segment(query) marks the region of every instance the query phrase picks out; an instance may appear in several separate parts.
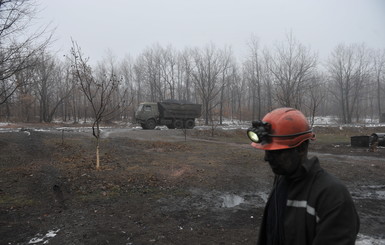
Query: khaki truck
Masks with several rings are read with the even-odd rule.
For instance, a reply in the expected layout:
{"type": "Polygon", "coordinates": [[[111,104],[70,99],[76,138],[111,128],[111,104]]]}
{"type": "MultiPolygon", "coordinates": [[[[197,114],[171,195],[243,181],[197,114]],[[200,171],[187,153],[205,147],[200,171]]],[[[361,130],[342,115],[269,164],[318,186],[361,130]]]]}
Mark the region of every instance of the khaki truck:
{"type": "Polygon", "coordinates": [[[146,102],[140,103],[135,113],[135,118],[136,122],[140,124],[143,129],[153,129],[157,126],[161,126],[165,125],[170,129],[180,129],[182,128],[191,129],[195,127],[195,118],[199,118],[201,115],[201,104],[196,104],[170,100],[171,101],[155,102],[146,102]]]}

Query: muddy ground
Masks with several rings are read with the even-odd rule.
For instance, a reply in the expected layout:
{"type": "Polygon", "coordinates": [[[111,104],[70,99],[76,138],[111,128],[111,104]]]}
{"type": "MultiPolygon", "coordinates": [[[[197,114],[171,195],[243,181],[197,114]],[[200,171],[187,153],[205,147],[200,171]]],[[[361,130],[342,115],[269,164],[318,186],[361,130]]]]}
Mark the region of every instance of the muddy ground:
{"type": "MultiPolygon", "coordinates": [[[[95,141],[89,129],[69,128],[60,128],[56,125],[5,125],[0,132],[0,244],[215,244],[255,244],[264,205],[272,184],[273,176],[268,166],[263,160],[263,152],[251,148],[243,130],[226,130],[216,129],[213,137],[210,129],[198,128],[185,132],[181,130],[144,130],[128,127],[104,128],[101,146],[101,170],[95,170],[95,141]]],[[[314,128],[319,139],[310,145],[310,154],[319,156],[322,166],[344,182],[352,194],[361,219],[360,240],[367,239],[373,242],[364,244],[383,244],[385,227],[385,148],[379,148],[377,152],[368,152],[366,148],[351,148],[350,135],[369,135],[374,132],[385,132],[385,128],[314,128]]]]}

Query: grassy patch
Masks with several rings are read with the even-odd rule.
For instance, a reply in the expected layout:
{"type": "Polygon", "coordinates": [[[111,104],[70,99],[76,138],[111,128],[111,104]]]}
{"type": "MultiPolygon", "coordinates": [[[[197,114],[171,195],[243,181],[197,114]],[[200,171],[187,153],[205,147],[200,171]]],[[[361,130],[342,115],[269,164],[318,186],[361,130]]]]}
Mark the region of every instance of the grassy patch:
{"type": "Polygon", "coordinates": [[[8,207],[12,207],[16,208],[20,207],[37,205],[39,202],[35,200],[26,198],[24,197],[20,197],[7,195],[3,195],[0,199],[0,206],[8,207]]]}
{"type": "Polygon", "coordinates": [[[108,190],[110,191],[97,191],[90,193],[78,193],[77,197],[75,198],[83,202],[89,202],[105,200],[112,199],[117,197],[120,195],[119,191],[114,191],[108,190]]]}
{"type": "Polygon", "coordinates": [[[350,144],[350,137],[346,135],[338,134],[316,134],[316,139],[315,144],[319,143],[322,144],[350,144]]]}

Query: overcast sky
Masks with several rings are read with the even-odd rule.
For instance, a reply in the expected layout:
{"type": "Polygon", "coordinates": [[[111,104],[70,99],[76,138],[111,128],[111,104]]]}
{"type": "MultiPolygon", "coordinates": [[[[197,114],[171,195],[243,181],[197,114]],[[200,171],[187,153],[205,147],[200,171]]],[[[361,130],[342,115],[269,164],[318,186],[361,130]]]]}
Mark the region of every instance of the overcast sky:
{"type": "Polygon", "coordinates": [[[340,43],[348,44],[365,42],[371,48],[385,48],[385,0],[102,0],[37,0],[42,11],[38,14],[39,22],[48,23],[57,28],[55,34],[56,43],[52,47],[61,54],[68,54],[72,37],[79,45],[85,54],[94,61],[98,61],[107,55],[108,50],[120,59],[127,55],[136,56],[146,49],[157,43],[165,47],[171,44],[176,50],[181,50],[187,47],[203,47],[210,43],[214,43],[218,47],[231,46],[237,57],[242,60],[247,54],[247,42],[253,34],[258,37],[262,45],[270,47],[275,43],[284,41],[286,33],[292,32],[298,41],[319,53],[321,58],[325,58],[340,43]]]}

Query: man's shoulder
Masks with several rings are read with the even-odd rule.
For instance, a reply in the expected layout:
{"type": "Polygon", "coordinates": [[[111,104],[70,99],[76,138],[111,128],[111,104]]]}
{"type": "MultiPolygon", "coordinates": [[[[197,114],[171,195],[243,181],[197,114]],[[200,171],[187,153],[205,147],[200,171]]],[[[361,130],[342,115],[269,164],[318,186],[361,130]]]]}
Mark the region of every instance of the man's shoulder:
{"type": "Polygon", "coordinates": [[[332,174],[331,174],[326,170],[320,166],[319,161],[317,157],[314,157],[310,159],[309,160],[310,163],[311,161],[312,169],[310,172],[311,177],[313,180],[315,184],[322,186],[326,188],[335,187],[344,187],[344,185],[339,178],[338,178],[332,174]]]}
{"type": "Polygon", "coordinates": [[[317,173],[315,177],[315,182],[316,186],[318,186],[323,189],[331,191],[344,191],[346,190],[346,186],[344,185],[340,179],[323,169],[323,170],[317,173]]]}
{"type": "Polygon", "coordinates": [[[332,203],[342,203],[351,200],[351,196],[346,186],[340,179],[326,171],[327,170],[322,169],[322,171],[317,172],[314,177],[311,193],[319,199],[327,200],[332,203]]]}

